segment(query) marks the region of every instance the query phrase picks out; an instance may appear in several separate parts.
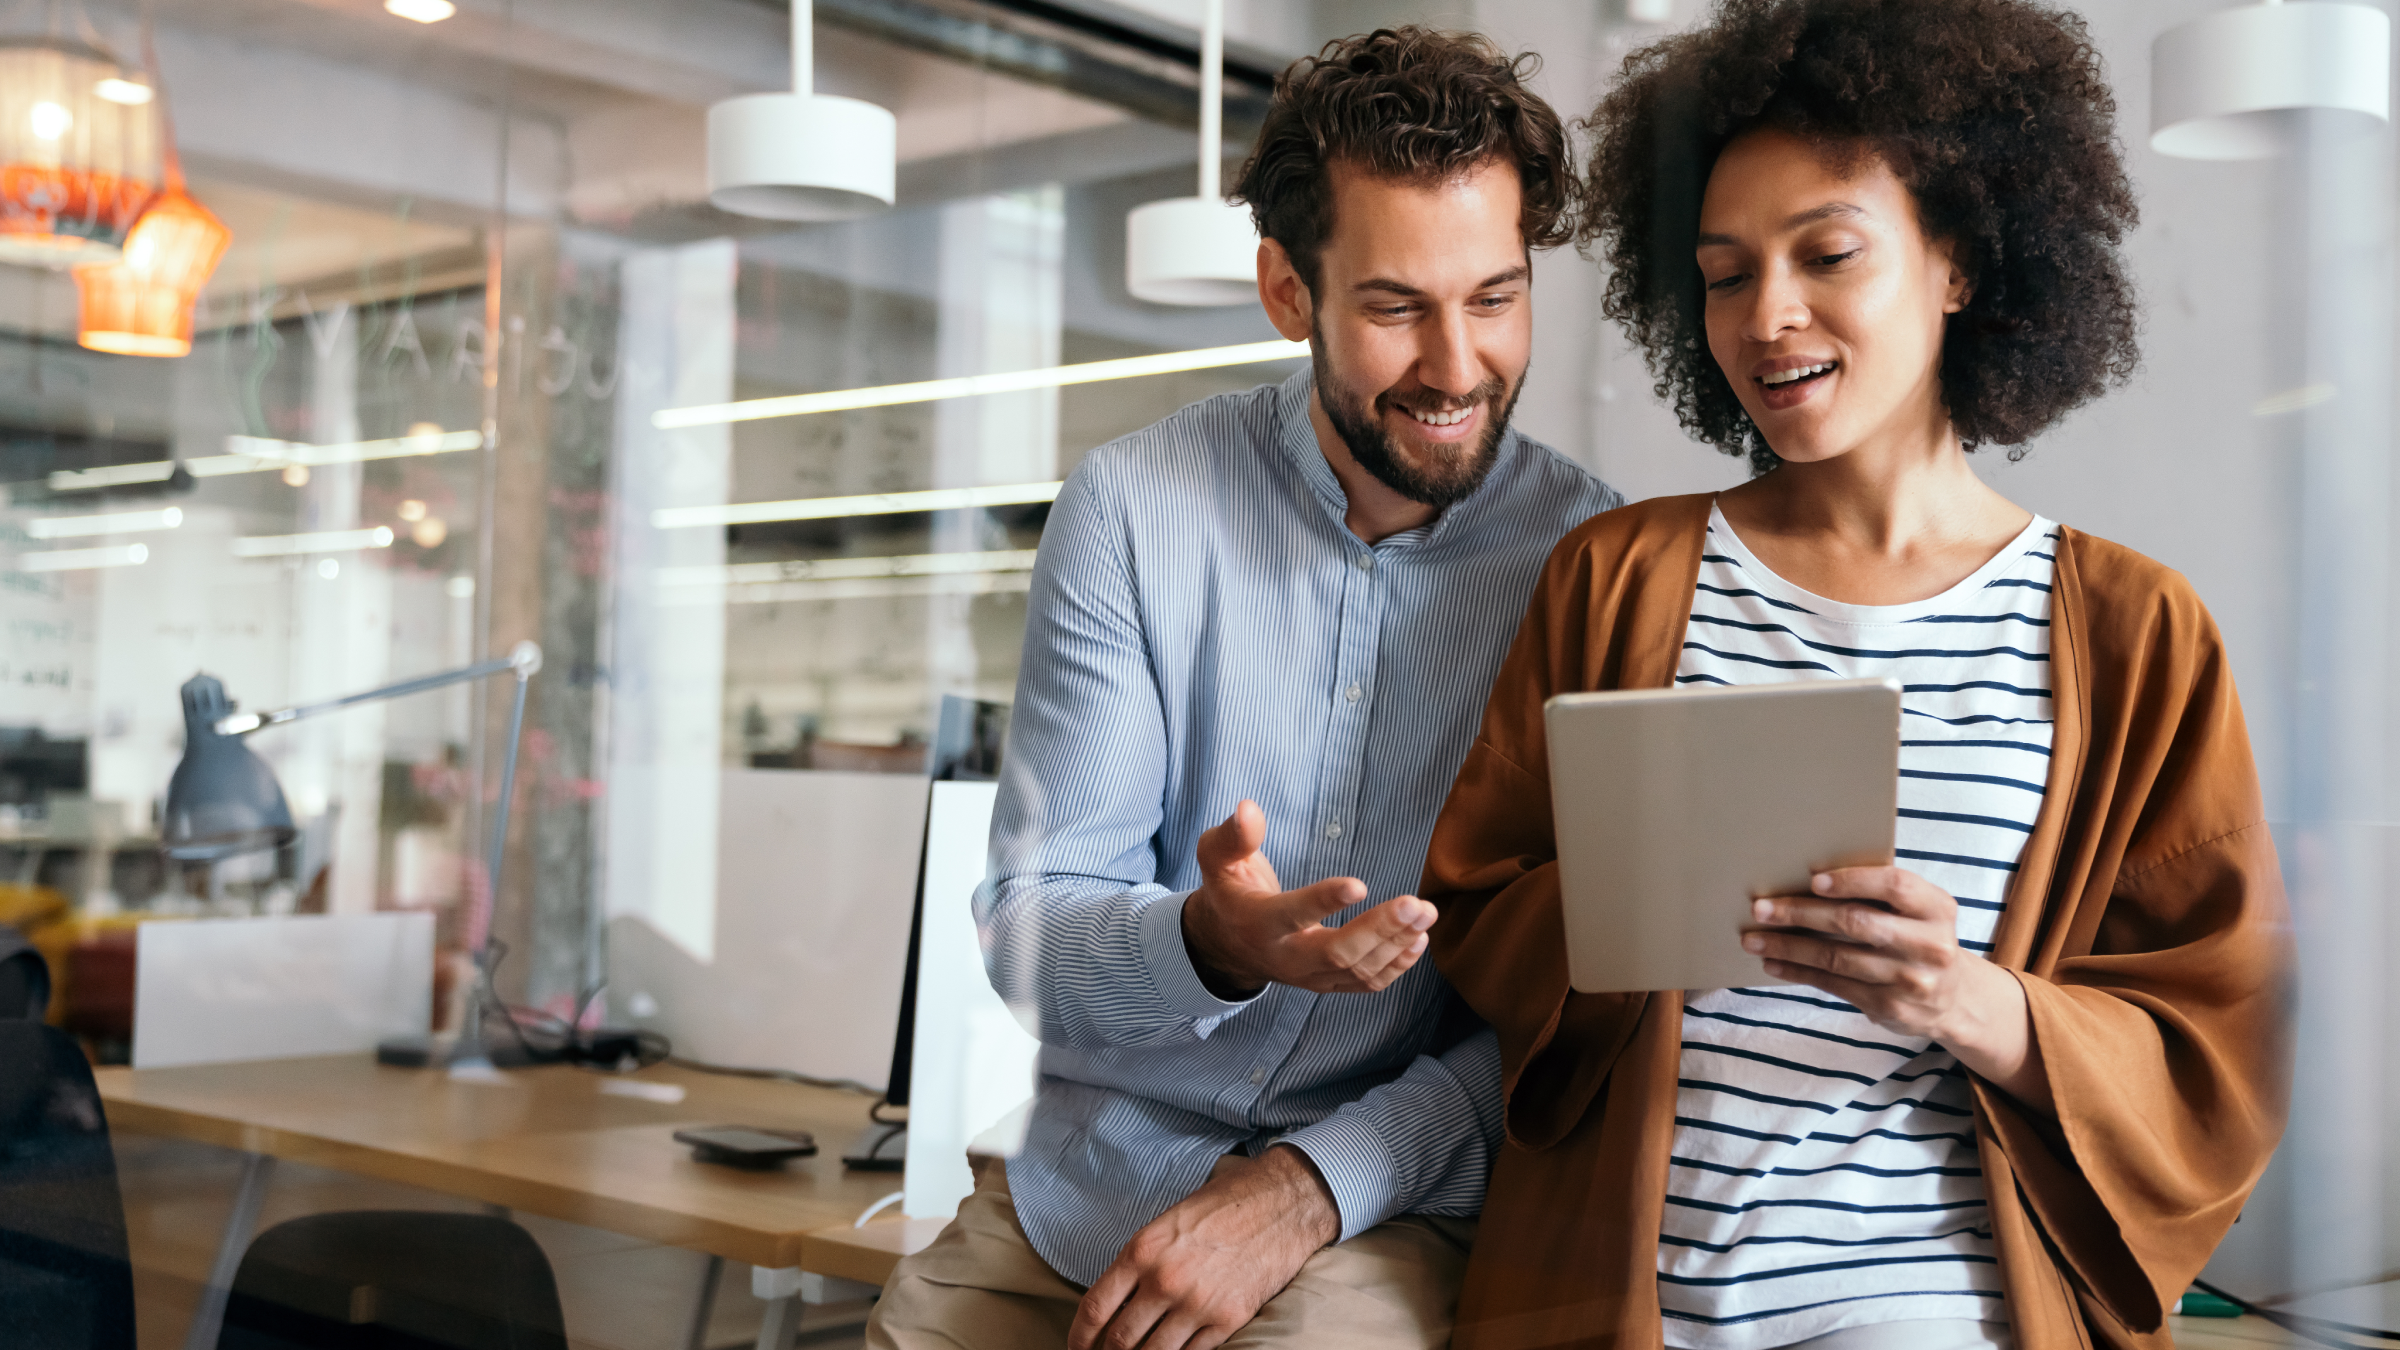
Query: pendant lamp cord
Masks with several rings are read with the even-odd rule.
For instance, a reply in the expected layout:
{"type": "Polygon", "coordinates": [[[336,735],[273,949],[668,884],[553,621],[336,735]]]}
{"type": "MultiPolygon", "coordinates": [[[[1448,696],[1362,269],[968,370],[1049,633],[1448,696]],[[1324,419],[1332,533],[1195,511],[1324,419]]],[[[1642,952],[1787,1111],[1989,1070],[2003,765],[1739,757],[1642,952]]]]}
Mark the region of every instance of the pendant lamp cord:
{"type": "Polygon", "coordinates": [[[167,93],[155,48],[153,0],[138,0],[137,11],[143,70],[148,79],[156,112],[161,147],[162,191],[173,192],[182,190],[184,182],[167,93]]]}
{"type": "MultiPolygon", "coordinates": [[[[1207,0],[1199,65],[1200,152],[1198,196],[1205,201],[1221,201],[1222,139],[1222,77],[1224,22],[1224,0],[1207,0]]],[[[809,0],[796,0],[805,5],[809,0]]]]}
{"type": "Polygon", "coordinates": [[[813,95],[813,0],[792,0],[790,41],[793,78],[792,87],[795,94],[805,97],[813,95]]]}

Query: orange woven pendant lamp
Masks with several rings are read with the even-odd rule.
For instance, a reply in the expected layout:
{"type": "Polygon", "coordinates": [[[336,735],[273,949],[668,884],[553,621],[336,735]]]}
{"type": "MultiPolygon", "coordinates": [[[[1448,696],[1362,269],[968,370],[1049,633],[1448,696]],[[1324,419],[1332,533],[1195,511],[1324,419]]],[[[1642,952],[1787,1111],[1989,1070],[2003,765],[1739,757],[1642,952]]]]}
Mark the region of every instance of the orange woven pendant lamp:
{"type": "Polygon", "coordinates": [[[174,143],[145,17],[144,42],[152,88],[158,90],[164,185],[130,229],[120,260],[76,266],[73,272],[80,296],[79,345],[102,352],[153,357],[181,357],[192,348],[195,303],[231,241],[231,233],[214,215],[187,194],[174,143]]]}
{"type": "Polygon", "coordinates": [[[150,87],[93,40],[61,35],[69,16],[54,9],[51,35],[0,35],[0,262],[57,267],[118,257],[124,238],[160,184],[160,135],[150,87]]]}
{"type": "Polygon", "coordinates": [[[119,262],[81,265],[73,269],[80,296],[79,344],[94,351],[141,356],[178,357],[191,351],[196,300],[230,243],[231,233],[217,218],[185,192],[179,172],[170,172],[167,185],[135,224],[119,262]]]}

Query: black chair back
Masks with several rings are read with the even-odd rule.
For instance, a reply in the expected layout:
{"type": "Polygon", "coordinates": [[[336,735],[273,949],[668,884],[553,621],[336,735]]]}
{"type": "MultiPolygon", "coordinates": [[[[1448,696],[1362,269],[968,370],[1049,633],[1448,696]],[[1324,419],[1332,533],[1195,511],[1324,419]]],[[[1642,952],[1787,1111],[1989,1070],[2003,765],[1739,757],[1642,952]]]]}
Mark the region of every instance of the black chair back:
{"type": "Polygon", "coordinates": [[[219,1350],[567,1350],[560,1300],[549,1261],[528,1232],[508,1219],[483,1215],[408,1211],[359,1211],[314,1215],[281,1223],[254,1238],[235,1276],[218,1345],[219,1350]]]}
{"type": "Polygon", "coordinates": [[[50,999],[52,984],[46,960],[13,925],[0,924],[0,1019],[22,1018],[39,1021],[44,1019],[50,999]]]}
{"type": "Polygon", "coordinates": [[[58,1030],[13,1016],[0,1021],[0,1345],[13,1350],[134,1350],[133,1291],[125,1219],[105,1117],[88,1062],[75,1042],[58,1030]]]}

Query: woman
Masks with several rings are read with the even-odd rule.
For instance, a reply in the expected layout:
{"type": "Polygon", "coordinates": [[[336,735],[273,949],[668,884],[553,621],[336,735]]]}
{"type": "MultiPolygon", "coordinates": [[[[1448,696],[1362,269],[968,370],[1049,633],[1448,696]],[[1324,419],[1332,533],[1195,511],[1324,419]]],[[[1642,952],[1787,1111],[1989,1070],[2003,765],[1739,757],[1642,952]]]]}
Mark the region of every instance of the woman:
{"type": "Polygon", "coordinates": [[[1608,299],[1687,428],[1758,471],[1725,494],[1645,502],[1594,518],[1554,552],[1432,843],[1425,895],[1443,908],[1431,951],[1503,1043],[1509,1145],[1496,1166],[1460,1314],[1458,1346],[1961,1347],[2168,1346],[2162,1316],[2236,1217],[2282,1129],[2291,969],[2285,909],[2238,704],[2217,631],[2182,578],[2146,558],[2030,513],[1980,483],[1966,458],[1977,445],[2020,445],[2133,368],[2135,314],[2116,244],[2135,216],[2098,57],[2076,18],[2017,0],[1727,0],[1713,24],[1638,53],[1596,113],[1586,228],[1610,263],[1608,299]],[[1561,691],[1891,675],[1905,685],[1897,865],[1817,875],[1812,894],[1757,901],[1745,942],[1779,985],[1752,989],[1585,996],[1567,989],[1541,705],[1561,691]]]}

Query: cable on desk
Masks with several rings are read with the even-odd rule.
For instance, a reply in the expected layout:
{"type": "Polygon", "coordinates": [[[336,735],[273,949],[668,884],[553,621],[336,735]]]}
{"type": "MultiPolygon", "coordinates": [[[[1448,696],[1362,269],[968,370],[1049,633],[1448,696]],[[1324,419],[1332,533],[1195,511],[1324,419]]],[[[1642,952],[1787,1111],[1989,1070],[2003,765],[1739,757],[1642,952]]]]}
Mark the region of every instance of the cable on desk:
{"type": "Polygon", "coordinates": [[[2222,1299],[2250,1315],[2254,1315],[2304,1339],[2340,1350],[2374,1350],[2378,1347],[2400,1346],[2400,1331],[2365,1327],[2268,1308],[2241,1298],[2205,1281],[2194,1280],[2192,1287],[2222,1299]],[[2352,1339],[2334,1339],[2338,1336],[2352,1339]]]}
{"type": "Polygon", "coordinates": [[[812,1076],[785,1069],[732,1066],[715,1064],[680,1056],[669,1055],[666,1061],[679,1067],[699,1072],[725,1076],[784,1081],[808,1086],[845,1091],[878,1098],[877,1106],[881,1106],[882,1091],[851,1079],[812,1076]]]}

